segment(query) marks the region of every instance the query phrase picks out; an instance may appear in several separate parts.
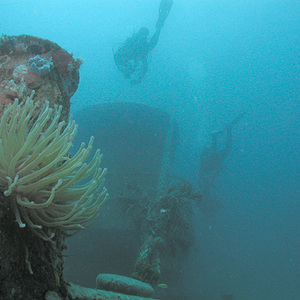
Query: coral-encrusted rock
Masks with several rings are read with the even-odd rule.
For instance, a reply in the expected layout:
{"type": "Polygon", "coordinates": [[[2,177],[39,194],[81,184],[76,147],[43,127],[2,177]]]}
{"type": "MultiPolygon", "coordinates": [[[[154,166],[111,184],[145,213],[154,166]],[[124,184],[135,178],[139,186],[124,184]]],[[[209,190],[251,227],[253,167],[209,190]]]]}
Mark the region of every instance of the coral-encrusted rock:
{"type": "MultiPolygon", "coordinates": [[[[0,40],[0,116],[4,105],[12,102],[15,98],[19,98],[20,102],[32,95],[36,99],[42,101],[49,100],[51,107],[55,104],[63,105],[62,119],[67,120],[69,115],[70,99],[77,89],[79,81],[79,72],[80,60],[73,59],[72,55],[53,42],[47,40],[25,35],[17,36],[11,36],[1,35],[0,40]]],[[[55,235],[51,241],[41,239],[27,227],[21,229],[15,220],[13,209],[6,209],[9,198],[2,195],[5,189],[0,192],[0,300],[27,299],[45,299],[45,295],[48,290],[47,299],[66,299],[67,290],[63,275],[63,256],[62,252],[65,248],[65,234],[59,230],[55,230],[55,235]]]]}
{"type": "Polygon", "coordinates": [[[35,98],[42,101],[49,100],[51,107],[55,104],[62,105],[64,110],[61,118],[67,119],[69,113],[70,103],[70,99],[77,89],[79,81],[79,68],[81,63],[81,59],[74,59],[73,55],[51,41],[27,35],[13,36],[2,35],[0,41],[0,110],[1,108],[1,103],[8,103],[17,98],[24,100],[31,95],[32,90],[35,90],[35,98]]]}
{"type": "Polygon", "coordinates": [[[116,292],[124,294],[139,296],[143,297],[147,297],[151,296],[153,292],[153,288],[149,285],[138,280],[133,279],[128,277],[112,274],[99,274],[96,280],[96,284],[97,288],[103,290],[116,292]]]}

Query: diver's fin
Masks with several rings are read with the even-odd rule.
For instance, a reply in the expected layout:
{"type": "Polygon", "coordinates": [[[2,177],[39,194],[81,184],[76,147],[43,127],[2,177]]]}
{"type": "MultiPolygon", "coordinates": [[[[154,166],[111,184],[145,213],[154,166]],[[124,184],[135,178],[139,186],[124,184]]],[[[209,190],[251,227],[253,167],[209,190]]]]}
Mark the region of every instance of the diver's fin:
{"type": "Polygon", "coordinates": [[[245,114],[244,112],[239,114],[226,126],[226,129],[230,129],[238,123],[239,123],[241,119],[242,119],[245,114]]]}
{"type": "Polygon", "coordinates": [[[160,29],[163,27],[164,23],[167,18],[169,14],[173,4],[173,0],[161,0],[159,10],[159,14],[158,19],[156,23],[156,27],[157,29],[160,28],[160,29]]]}

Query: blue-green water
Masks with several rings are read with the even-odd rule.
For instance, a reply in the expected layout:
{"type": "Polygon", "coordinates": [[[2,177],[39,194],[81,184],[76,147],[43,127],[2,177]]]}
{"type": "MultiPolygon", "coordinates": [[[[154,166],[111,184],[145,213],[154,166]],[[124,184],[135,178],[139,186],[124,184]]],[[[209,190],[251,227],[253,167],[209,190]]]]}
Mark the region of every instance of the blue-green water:
{"type": "MultiPolygon", "coordinates": [[[[80,70],[80,87],[71,100],[73,113],[89,105],[105,102],[131,101],[150,105],[161,109],[174,116],[180,128],[180,140],[172,172],[191,181],[197,188],[200,150],[208,140],[211,131],[223,129],[238,113],[245,112],[245,117],[233,130],[233,151],[226,161],[226,167],[215,182],[216,195],[222,202],[223,208],[210,218],[195,208],[196,243],[182,267],[180,284],[169,282],[164,294],[179,294],[186,299],[220,299],[220,294],[233,294],[235,299],[250,300],[254,299],[289,300],[300,299],[299,215],[300,209],[300,143],[300,105],[299,90],[300,70],[300,1],[257,0],[249,1],[220,1],[174,0],[174,5],[162,31],[158,44],[149,57],[149,71],[140,85],[131,86],[117,69],[113,59],[113,49],[141,27],[145,26],[154,32],[159,0],[118,0],[14,1],[2,0],[0,6],[1,32],[8,35],[29,34],[49,39],[85,61],[80,70]]],[[[120,240],[115,242],[114,247],[123,247],[120,240]]]]}

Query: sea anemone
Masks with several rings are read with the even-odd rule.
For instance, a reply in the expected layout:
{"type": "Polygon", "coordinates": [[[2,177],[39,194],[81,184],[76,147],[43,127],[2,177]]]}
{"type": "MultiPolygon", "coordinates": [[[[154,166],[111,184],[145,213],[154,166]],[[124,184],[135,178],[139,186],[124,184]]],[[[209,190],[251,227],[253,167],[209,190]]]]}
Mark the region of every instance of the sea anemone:
{"type": "Polygon", "coordinates": [[[0,198],[2,211],[12,211],[20,228],[28,227],[40,237],[46,240],[51,240],[55,234],[55,228],[68,234],[72,234],[82,229],[96,217],[100,207],[108,197],[107,191],[104,186],[104,176],[107,169],[101,170],[100,165],[102,157],[98,148],[89,163],[84,163],[92,151],[93,137],[91,137],[87,148],[83,142],[77,152],[70,158],[70,152],[77,130],[77,125],[71,119],[66,125],[65,121],[60,122],[62,106],[50,108],[48,101],[43,104],[38,101],[32,101],[30,97],[24,104],[17,99],[3,110],[0,125],[0,190],[4,196],[0,198]]]}

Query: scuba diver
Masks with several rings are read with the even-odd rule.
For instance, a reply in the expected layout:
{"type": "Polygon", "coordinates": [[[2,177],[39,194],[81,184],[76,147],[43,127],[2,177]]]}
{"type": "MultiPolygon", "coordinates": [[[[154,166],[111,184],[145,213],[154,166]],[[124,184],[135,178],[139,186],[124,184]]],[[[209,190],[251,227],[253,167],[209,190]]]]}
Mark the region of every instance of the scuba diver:
{"type": "Polygon", "coordinates": [[[205,210],[211,212],[218,210],[221,205],[217,200],[212,198],[211,191],[214,187],[214,181],[225,167],[224,164],[225,159],[228,157],[232,150],[232,129],[241,119],[244,115],[244,112],[235,117],[233,121],[226,126],[224,130],[220,131],[216,131],[212,132],[211,137],[211,142],[210,147],[204,147],[200,155],[200,164],[199,173],[201,189],[203,196],[204,200],[207,200],[211,202],[206,204],[205,210]],[[225,144],[223,149],[218,149],[218,137],[225,133],[225,144]]]}
{"type": "Polygon", "coordinates": [[[145,76],[147,72],[148,68],[148,64],[147,57],[150,52],[154,49],[157,44],[160,34],[162,28],[166,19],[168,16],[172,6],[174,0],[161,0],[158,19],[156,24],[156,28],[155,32],[148,42],[149,30],[143,26],[137,33],[133,33],[132,37],[128,38],[125,42],[114,54],[114,60],[118,69],[124,74],[124,78],[129,79],[131,84],[134,85],[139,84],[145,76]]]}

